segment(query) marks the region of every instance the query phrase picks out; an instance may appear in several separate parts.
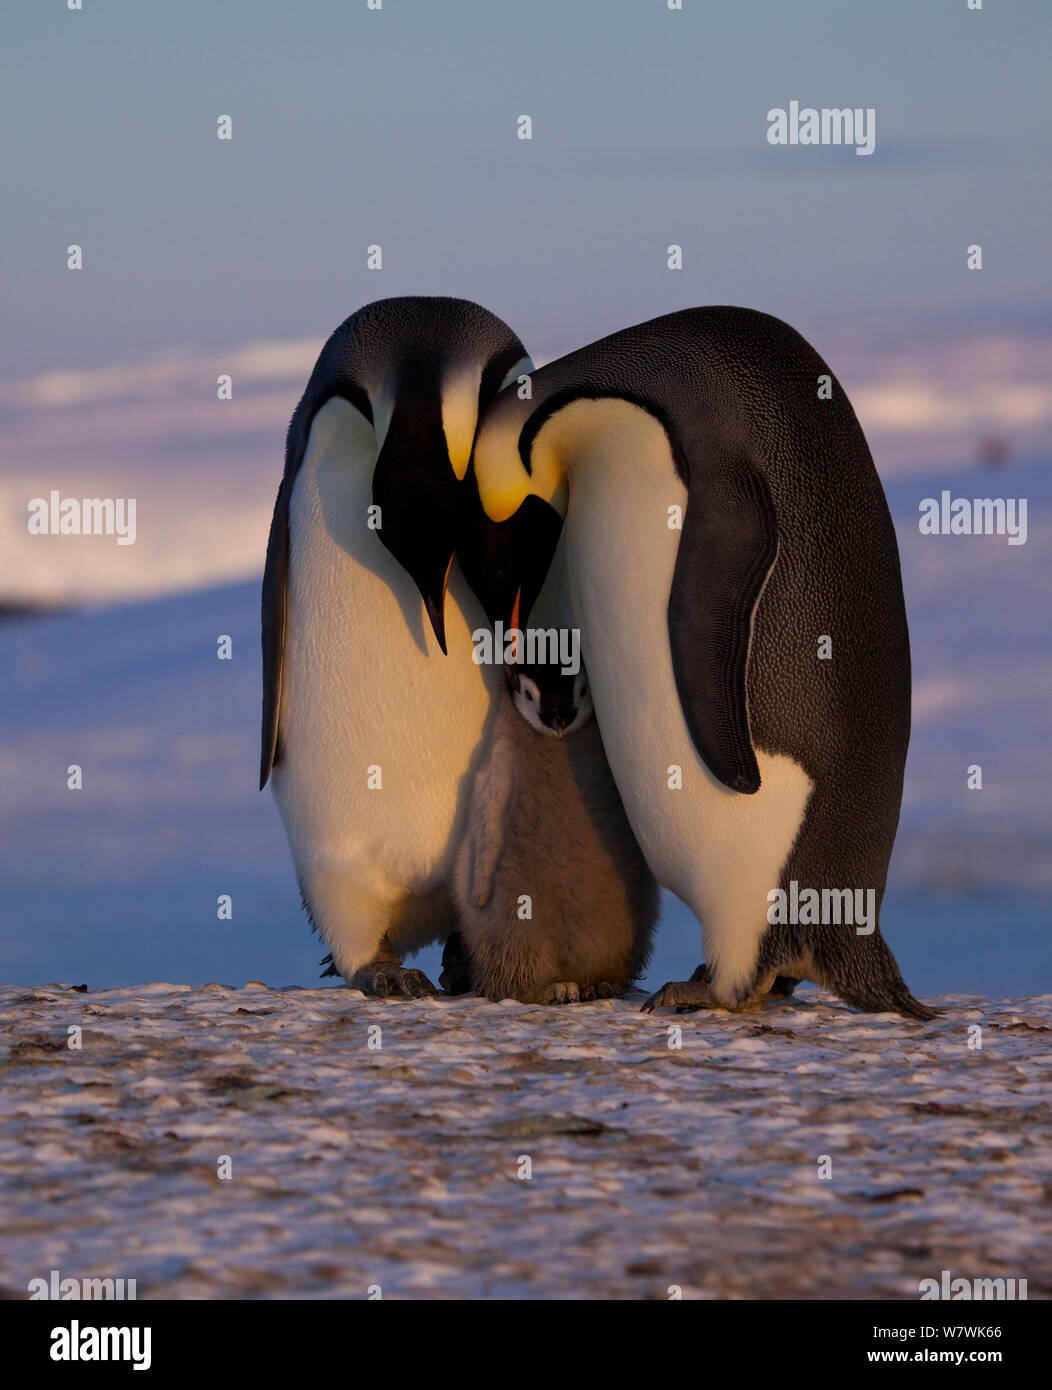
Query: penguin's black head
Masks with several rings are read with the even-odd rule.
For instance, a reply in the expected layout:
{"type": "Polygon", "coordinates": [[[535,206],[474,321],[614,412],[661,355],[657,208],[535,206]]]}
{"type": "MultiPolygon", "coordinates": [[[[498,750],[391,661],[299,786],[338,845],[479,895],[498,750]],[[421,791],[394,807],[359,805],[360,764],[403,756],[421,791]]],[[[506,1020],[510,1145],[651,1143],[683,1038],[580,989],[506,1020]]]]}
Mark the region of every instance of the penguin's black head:
{"type": "Polygon", "coordinates": [[[379,447],[373,474],[373,503],[380,508],[377,536],[416,582],[440,647],[445,651],[444,596],[454,555],[459,549],[466,557],[465,568],[488,565],[495,557],[475,540],[482,521],[492,527],[481,511],[473,479],[466,481],[479,418],[492,398],[519,373],[533,370],[521,342],[501,320],[470,301],[441,298],[408,298],[380,301],[359,312],[350,323],[357,327],[350,347],[358,359],[357,373],[365,390],[379,447]]]}

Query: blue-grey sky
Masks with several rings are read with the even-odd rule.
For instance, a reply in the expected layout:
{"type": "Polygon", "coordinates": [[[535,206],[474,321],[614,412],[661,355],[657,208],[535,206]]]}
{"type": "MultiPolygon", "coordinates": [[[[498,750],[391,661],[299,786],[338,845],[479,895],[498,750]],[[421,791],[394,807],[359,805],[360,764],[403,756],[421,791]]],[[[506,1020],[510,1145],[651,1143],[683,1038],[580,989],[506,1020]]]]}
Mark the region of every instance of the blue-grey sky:
{"type": "Polygon", "coordinates": [[[466,294],[506,317],[538,356],[560,351],[637,320],[692,303],[739,302],[777,313],[811,334],[879,320],[1015,321],[1048,310],[1050,124],[1047,111],[1052,11],[1045,0],[988,0],[975,12],[964,1],[686,0],[678,13],[659,0],[388,0],[375,12],[362,0],[89,0],[75,13],[61,0],[41,0],[4,14],[0,88],[4,165],[1,375],[130,360],[172,347],[219,348],[248,341],[323,334],[367,299],[407,292],[466,294]],[[773,148],[766,143],[766,112],[795,99],[806,105],[875,107],[877,151],[867,159],[849,149],[773,148]],[[66,270],[66,245],[83,245],[85,269],[66,270]],[[384,270],[365,270],[366,246],[383,245],[384,270]],[[965,247],[983,245],[983,271],[965,269],[965,247]],[[666,269],[665,247],[683,245],[684,270],[666,269]],[[533,142],[515,138],[520,114],[533,117],[533,142]],[[218,115],[233,117],[233,140],[216,140],[218,115]]]}

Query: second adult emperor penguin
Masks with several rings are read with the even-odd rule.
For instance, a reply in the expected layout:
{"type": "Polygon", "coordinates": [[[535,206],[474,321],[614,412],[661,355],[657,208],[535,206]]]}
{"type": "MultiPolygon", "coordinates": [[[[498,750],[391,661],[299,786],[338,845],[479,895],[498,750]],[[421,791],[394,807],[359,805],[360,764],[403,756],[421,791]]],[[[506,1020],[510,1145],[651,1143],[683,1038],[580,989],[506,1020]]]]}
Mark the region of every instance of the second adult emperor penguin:
{"type": "Polygon", "coordinates": [[[784,977],[812,979],[859,1007],[928,1019],[932,1013],[909,993],[876,921],[897,826],[910,724],[910,652],[895,534],[878,476],[851,405],[827,366],[799,334],[778,319],[743,308],[713,307],[676,312],[613,335],[535,371],[530,402],[506,393],[482,423],[473,464],[483,505],[494,522],[514,516],[529,495],[562,513],[570,595],[606,752],[633,829],[656,878],[689,905],[702,923],[708,969],[661,989],[647,1004],[749,1007],[784,977]]]}
{"type": "MultiPolygon", "coordinates": [[[[344,322],[326,342],[288,429],[285,466],[270,533],[262,598],[263,696],[261,787],[271,778],[308,914],[330,950],[335,971],[366,993],[416,995],[435,991],[422,972],[402,969],[401,955],[447,933],[455,923],[448,882],[474,763],[499,679],[498,670],[473,663],[471,634],[486,618],[452,558],[463,528],[466,474],[479,413],[504,384],[531,365],[520,342],[503,322],[474,303],[448,298],[397,298],[370,303],[344,322]]],[[[476,559],[489,525],[474,520],[464,552],[476,559]]]]}

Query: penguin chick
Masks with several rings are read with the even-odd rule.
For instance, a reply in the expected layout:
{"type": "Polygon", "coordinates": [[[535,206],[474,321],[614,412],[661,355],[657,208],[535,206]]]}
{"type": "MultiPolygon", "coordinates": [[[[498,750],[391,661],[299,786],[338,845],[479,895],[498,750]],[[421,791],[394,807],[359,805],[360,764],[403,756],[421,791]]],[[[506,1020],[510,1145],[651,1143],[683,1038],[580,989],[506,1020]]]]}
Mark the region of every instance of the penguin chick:
{"type": "Polygon", "coordinates": [[[456,856],[453,885],[472,988],[489,999],[513,998],[528,1003],[558,1003],[619,995],[640,976],[649,956],[658,909],[658,888],[630,827],[606,758],[584,672],[565,677],[558,667],[508,667],[485,760],[476,777],[465,834],[456,856]]]}
{"type": "Polygon", "coordinates": [[[506,683],[515,708],[527,723],[541,735],[561,737],[573,733],[592,718],[594,711],[586,674],[582,668],[575,676],[563,676],[559,668],[524,664],[510,668],[506,683]]]}

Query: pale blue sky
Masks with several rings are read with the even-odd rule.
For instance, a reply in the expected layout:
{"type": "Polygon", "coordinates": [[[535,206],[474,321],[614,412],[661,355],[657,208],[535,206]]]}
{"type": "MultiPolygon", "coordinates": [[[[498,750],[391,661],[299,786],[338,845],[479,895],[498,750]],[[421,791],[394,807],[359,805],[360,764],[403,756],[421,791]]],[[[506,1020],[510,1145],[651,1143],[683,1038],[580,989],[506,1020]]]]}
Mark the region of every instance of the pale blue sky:
{"type": "Polygon", "coordinates": [[[3,17],[0,68],[4,203],[0,375],[135,359],[173,347],[220,348],[250,340],[324,334],[367,299],[407,292],[466,294],[505,316],[538,356],[560,351],[632,322],[691,303],[738,302],[781,314],[809,334],[880,320],[1014,321],[1049,308],[1051,6],[1044,0],[990,0],[976,13],[962,0],[799,0],[686,0],[679,14],[658,0],[393,0],[374,13],[363,0],[171,0],[85,0],[82,13],[42,0],[3,17]],[[766,111],[795,99],[811,105],[876,107],[877,153],[767,146],[766,111]],[[685,270],[668,272],[663,251],[671,241],[684,245],[685,270]],[[86,269],[66,271],[65,246],[82,243],[86,269]],[[965,247],[983,244],[984,271],[965,271],[965,247]],[[385,270],[365,270],[368,243],[383,244],[385,270]],[[534,118],[532,144],[514,138],[521,112],[534,118]],[[216,116],[233,116],[234,141],[216,140],[216,116]]]}

